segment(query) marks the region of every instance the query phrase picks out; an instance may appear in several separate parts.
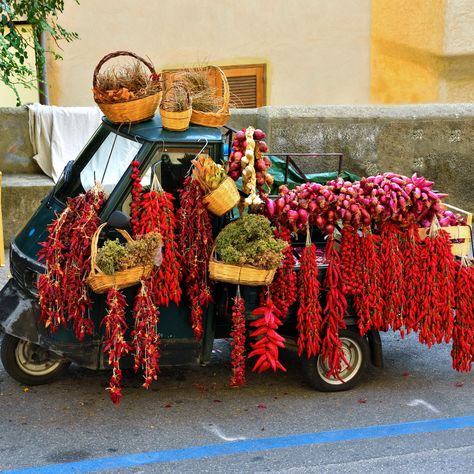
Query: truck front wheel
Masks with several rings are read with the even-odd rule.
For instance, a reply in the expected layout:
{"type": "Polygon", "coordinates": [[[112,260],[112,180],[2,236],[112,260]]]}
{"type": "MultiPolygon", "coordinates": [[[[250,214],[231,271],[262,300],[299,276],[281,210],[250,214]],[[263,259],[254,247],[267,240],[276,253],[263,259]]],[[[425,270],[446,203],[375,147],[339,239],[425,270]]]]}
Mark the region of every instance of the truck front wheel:
{"type": "Polygon", "coordinates": [[[37,345],[10,335],[5,333],[2,341],[0,354],[2,363],[7,373],[13,378],[19,382],[26,385],[37,385],[46,384],[51,382],[64,372],[69,365],[69,361],[56,357],[47,350],[37,345]]]}
{"type": "Polygon", "coordinates": [[[338,378],[328,376],[329,370],[329,366],[320,355],[308,359],[304,354],[301,360],[303,372],[306,380],[311,386],[317,390],[324,392],[334,392],[347,390],[351,389],[357,385],[366,370],[370,356],[370,348],[367,339],[359,334],[357,328],[351,329],[341,330],[339,334],[344,352],[348,365],[342,362],[342,369],[339,375],[342,381],[338,378]]]}

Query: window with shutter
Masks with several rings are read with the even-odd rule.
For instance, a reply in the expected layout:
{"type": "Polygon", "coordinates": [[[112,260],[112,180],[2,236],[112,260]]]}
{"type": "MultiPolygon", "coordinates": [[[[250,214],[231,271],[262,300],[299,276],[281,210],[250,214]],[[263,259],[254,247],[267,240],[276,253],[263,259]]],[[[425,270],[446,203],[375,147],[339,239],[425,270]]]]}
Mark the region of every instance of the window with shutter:
{"type": "Polygon", "coordinates": [[[230,98],[231,106],[237,108],[251,108],[260,107],[266,104],[266,64],[259,64],[257,65],[227,66],[221,67],[225,74],[228,80],[230,91],[230,98]]]}

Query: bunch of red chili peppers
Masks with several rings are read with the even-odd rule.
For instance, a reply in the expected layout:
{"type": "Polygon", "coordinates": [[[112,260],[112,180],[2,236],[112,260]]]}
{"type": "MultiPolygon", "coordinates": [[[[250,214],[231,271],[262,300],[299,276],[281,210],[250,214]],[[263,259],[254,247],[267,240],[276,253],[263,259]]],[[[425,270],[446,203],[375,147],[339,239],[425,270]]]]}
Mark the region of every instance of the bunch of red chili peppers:
{"type": "Polygon", "coordinates": [[[315,356],[320,352],[321,343],[322,310],[319,298],[320,296],[320,284],[318,278],[318,270],[316,252],[316,246],[309,241],[306,245],[300,259],[300,271],[298,277],[298,287],[299,305],[297,315],[297,324],[298,338],[297,342],[298,350],[298,356],[305,354],[308,358],[315,356]]]}
{"type": "Polygon", "coordinates": [[[271,368],[274,372],[278,369],[287,372],[278,359],[279,355],[279,348],[285,348],[285,339],[276,332],[277,328],[282,325],[282,321],[276,316],[277,310],[269,297],[266,304],[252,311],[252,315],[261,317],[249,323],[254,329],[250,337],[256,338],[256,342],[251,343],[252,351],[248,354],[248,358],[258,357],[252,370],[261,373],[271,368]]]}
{"type": "Polygon", "coordinates": [[[161,265],[155,267],[149,279],[147,285],[156,306],[168,306],[171,301],[178,305],[181,299],[180,274],[181,267],[176,236],[176,219],[174,213],[173,196],[169,193],[164,191],[158,183],[157,188],[144,192],[140,181],[139,161],[132,161],[132,201],[131,205],[132,221],[134,236],[142,235],[155,231],[160,233],[163,241],[161,265]]]}
{"type": "Polygon", "coordinates": [[[193,180],[190,175],[184,179],[183,187],[180,191],[180,208],[177,214],[179,233],[179,249],[182,260],[183,279],[191,309],[191,317],[194,334],[197,340],[201,340],[203,332],[202,319],[204,310],[212,300],[211,289],[208,280],[208,266],[213,245],[212,224],[208,213],[202,201],[204,194],[197,180],[193,180]]]}
{"type": "Polygon", "coordinates": [[[329,368],[328,377],[336,377],[340,378],[340,374],[343,362],[348,365],[343,349],[339,334],[341,330],[346,328],[344,317],[347,307],[347,300],[343,292],[343,284],[340,261],[340,255],[334,245],[334,236],[330,233],[326,247],[326,258],[328,262],[328,266],[324,281],[324,287],[326,291],[326,302],[323,313],[323,319],[322,323],[323,337],[321,348],[321,356],[327,364],[329,368]]]}
{"type": "Polygon", "coordinates": [[[453,332],[453,344],[451,353],[453,362],[453,368],[459,371],[470,371],[474,360],[474,261],[463,258],[457,269],[456,282],[457,288],[455,305],[456,309],[453,332]]]}
{"type": "Polygon", "coordinates": [[[46,241],[40,244],[43,248],[38,252],[39,259],[44,261],[47,267],[47,272],[41,275],[38,280],[38,294],[41,313],[40,318],[53,334],[62,325],[67,328],[67,321],[71,321],[76,337],[81,341],[93,332],[93,323],[87,313],[91,305],[91,301],[85,280],[91,268],[90,257],[92,237],[100,223],[99,212],[105,200],[105,195],[98,187],[94,187],[85,194],[81,194],[68,200],[66,209],[48,227],[48,237],[46,241]]]}
{"type": "MultiPolygon", "coordinates": [[[[276,313],[280,319],[285,319],[291,305],[296,301],[297,293],[297,277],[294,269],[295,261],[293,253],[293,248],[291,244],[291,234],[288,228],[281,226],[278,230],[274,231],[275,237],[288,241],[288,245],[283,251],[284,258],[283,259],[282,267],[278,268],[269,290],[270,296],[274,304],[276,313]]],[[[263,291],[262,296],[264,302],[265,296],[263,291]]]]}
{"type": "Polygon", "coordinates": [[[109,394],[111,399],[114,404],[119,404],[122,393],[121,384],[122,372],[120,366],[120,360],[123,355],[129,352],[131,348],[125,340],[124,336],[127,329],[125,318],[125,314],[126,302],[124,297],[115,287],[108,290],[106,302],[108,309],[107,313],[102,322],[105,327],[105,338],[103,346],[104,352],[108,353],[108,362],[112,369],[112,375],[109,381],[109,394]]]}
{"type": "Polygon", "coordinates": [[[232,330],[230,335],[232,339],[232,351],[231,355],[232,375],[230,382],[230,386],[239,386],[245,384],[245,347],[246,335],[245,312],[245,304],[244,300],[240,295],[240,288],[238,287],[234,302],[232,309],[232,330]]]}

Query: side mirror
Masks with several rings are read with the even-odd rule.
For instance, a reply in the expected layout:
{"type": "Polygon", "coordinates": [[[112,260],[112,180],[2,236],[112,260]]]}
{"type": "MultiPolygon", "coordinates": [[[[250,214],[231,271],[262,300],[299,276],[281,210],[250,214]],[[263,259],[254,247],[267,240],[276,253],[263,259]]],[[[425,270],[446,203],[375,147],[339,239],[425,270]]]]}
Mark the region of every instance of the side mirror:
{"type": "Polygon", "coordinates": [[[117,210],[112,212],[107,221],[108,226],[124,230],[130,227],[130,215],[129,217],[126,213],[117,210]]]}

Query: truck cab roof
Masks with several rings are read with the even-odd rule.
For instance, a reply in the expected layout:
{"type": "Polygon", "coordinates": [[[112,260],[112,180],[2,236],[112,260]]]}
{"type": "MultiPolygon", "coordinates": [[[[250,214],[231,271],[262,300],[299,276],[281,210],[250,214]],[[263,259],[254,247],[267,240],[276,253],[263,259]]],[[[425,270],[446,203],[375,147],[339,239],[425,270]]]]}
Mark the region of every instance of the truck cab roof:
{"type": "Polygon", "coordinates": [[[217,143],[223,141],[223,136],[220,128],[214,128],[192,125],[186,130],[182,132],[169,131],[163,128],[160,116],[156,115],[154,118],[137,124],[114,124],[104,117],[102,118],[104,126],[114,132],[127,138],[133,139],[140,142],[158,142],[183,144],[188,143],[195,143],[206,140],[209,143],[217,143]]]}

